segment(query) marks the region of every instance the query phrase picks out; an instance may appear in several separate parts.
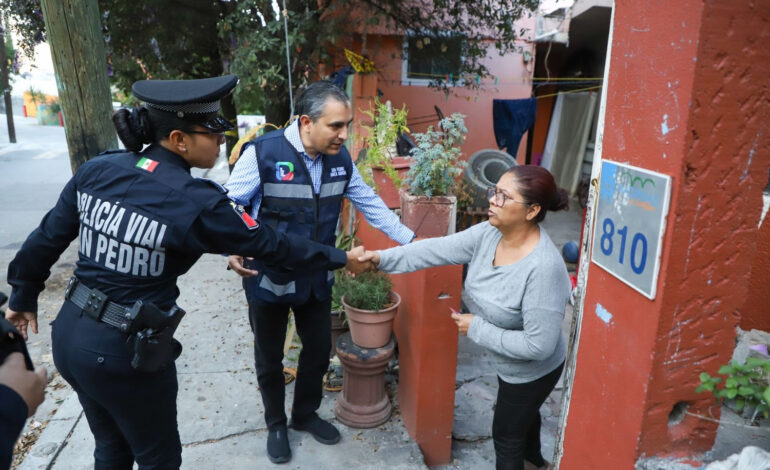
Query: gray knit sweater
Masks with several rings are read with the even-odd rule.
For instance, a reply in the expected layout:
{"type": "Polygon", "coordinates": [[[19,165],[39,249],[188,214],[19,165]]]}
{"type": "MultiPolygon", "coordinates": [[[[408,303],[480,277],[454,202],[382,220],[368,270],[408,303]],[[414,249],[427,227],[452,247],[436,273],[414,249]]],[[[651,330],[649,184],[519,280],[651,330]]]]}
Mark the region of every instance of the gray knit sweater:
{"type": "Polygon", "coordinates": [[[511,383],[531,382],[551,372],[565,360],[566,347],[560,330],[570,292],[570,283],[565,265],[557,249],[544,230],[540,228],[540,239],[534,250],[523,259],[510,265],[493,267],[494,254],[502,233],[485,221],[462,232],[440,238],[433,238],[381,251],[379,269],[391,273],[410,272],[434,266],[468,263],[468,271],[463,290],[463,304],[475,315],[468,331],[468,338],[493,352],[499,376],[505,381],[511,383]]]}

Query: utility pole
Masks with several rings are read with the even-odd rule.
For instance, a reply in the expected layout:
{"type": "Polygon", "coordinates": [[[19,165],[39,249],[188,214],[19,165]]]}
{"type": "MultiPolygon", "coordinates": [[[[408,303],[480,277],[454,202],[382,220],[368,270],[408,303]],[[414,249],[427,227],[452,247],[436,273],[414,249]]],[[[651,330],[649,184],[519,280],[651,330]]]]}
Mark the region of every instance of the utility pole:
{"type": "Polygon", "coordinates": [[[15,128],[13,118],[12,102],[11,98],[9,82],[9,75],[10,71],[9,62],[6,52],[5,40],[6,36],[6,27],[0,18],[0,34],[2,37],[2,41],[0,41],[0,57],[1,67],[0,86],[3,91],[6,116],[8,129],[9,141],[11,143],[16,143],[16,139],[15,128]]]}
{"type": "Polygon", "coordinates": [[[104,150],[118,147],[111,118],[113,111],[107,72],[106,54],[100,21],[100,15],[97,0],[41,0],[48,41],[51,49],[59,96],[65,124],[65,130],[73,174],[80,165],[104,150]]]}

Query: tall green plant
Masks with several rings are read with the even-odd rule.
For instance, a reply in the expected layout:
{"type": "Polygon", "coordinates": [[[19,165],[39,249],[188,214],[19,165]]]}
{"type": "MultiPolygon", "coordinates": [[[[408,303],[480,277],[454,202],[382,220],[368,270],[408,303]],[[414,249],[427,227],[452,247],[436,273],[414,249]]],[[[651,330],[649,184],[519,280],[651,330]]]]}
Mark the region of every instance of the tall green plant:
{"type": "Polygon", "coordinates": [[[372,108],[364,113],[372,120],[372,126],[361,126],[368,131],[368,136],[364,137],[363,142],[366,149],[366,157],[358,160],[357,167],[365,182],[376,189],[377,186],[372,174],[372,168],[380,168],[384,170],[385,175],[391,179],[397,188],[401,186],[402,181],[390,160],[397,155],[396,148],[396,142],[400,133],[409,132],[407,125],[407,116],[408,112],[405,105],[400,109],[393,109],[390,100],[382,104],[376,96],[372,108]]]}
{"type": "Polygon", "coordinates": [[[726,378],[722,386],[723,379],[719,377],[713,377],[705,372],[700,374],[701,384],[695,389],[698,393],[706,391],[711,392],[719,403],[725,399],[734,400],[738,411],[743,410],[746,406],[755,408],[751,419],[754,421],[760,413],[766,418],[770,418],[770,359],[765,360],[749,357],[743,365],[734,361],[720,367],[718,373],[726,378]]]}
{"type": "Polygon", "coordinates": [[[459,177],[467,163],[460,160],[461,152],[460,148],[464,143],[467,130],[464,121],[464,114],[454,113],[440,121],[438,126],[439,130],[434,130],[431,125],[425,133],[412,134],[418,145],[412,149],[412,166],[407,175],[407,181],[411,195],[424,195],[428,197],[453,194],[459,177]]]}
{"type": "Polygon", "coordinates": [[[389,294],[392,288],[392,281],[386,273],[380,271],[374,272],[369,271],[355,276],[345,273],[340,276],[337,281],[338,290],[348,305],[358,309],[374,311],[379,311],[387,307],[390,302],[390,298],[389,294]]]}

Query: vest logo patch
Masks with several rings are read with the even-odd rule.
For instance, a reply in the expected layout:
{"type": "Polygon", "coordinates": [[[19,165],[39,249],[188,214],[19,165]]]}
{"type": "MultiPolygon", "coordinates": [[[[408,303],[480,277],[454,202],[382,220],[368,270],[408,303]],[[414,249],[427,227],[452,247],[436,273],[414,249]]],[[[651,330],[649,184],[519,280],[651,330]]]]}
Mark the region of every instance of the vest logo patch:
{"type": "Polygon", "coordinates": [[[157,161],[144,157],[137,162],[136,167],[144,170],[150,172],[154,172],[154,171],[158,165],[157,161]]]}
{"type": "Polygon", "coordinates": [[[293,180],[294,176],[294,164],[291,162],[276,162],[276,179],[280,181],[289,181],[293,180]]]}
{"type": "Polygon", "coordinates": [[[346,172],[344,166],[340,167],[337,167],[331,168],[330,173],[330,177],[341,177],[346,176],[346,172]]]}
{"type": "Polygon", "coordinates": [[[258,228],[259,224],[247,213],[241,205],[238,205],[231,201],[230,204],[238,216],[250,230],[258,228]]]}

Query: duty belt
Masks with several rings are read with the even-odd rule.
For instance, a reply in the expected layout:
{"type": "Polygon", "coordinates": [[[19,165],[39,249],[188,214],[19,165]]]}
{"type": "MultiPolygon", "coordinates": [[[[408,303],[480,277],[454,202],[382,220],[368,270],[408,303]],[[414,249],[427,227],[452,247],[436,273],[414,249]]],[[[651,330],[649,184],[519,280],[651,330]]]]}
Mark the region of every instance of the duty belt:
{"type": "Polygon", "coordinates": [[[65,292],[65,299],[70,301],[80,308],[88,315],[96,320],[107,324],[119,329],[124,332],[130,332],[133,320],[137,315],[140,304],[136,304],[130,308],[113,302],[108,299],[107,295],[95,288],[90,288],[82,284],[78,278],[73,276],[70,280],[65,292]]]}

